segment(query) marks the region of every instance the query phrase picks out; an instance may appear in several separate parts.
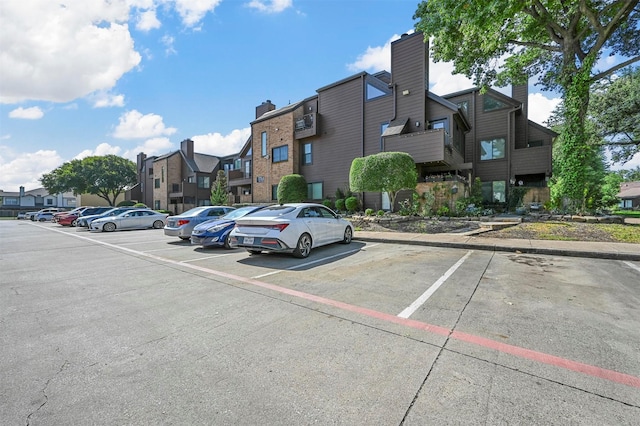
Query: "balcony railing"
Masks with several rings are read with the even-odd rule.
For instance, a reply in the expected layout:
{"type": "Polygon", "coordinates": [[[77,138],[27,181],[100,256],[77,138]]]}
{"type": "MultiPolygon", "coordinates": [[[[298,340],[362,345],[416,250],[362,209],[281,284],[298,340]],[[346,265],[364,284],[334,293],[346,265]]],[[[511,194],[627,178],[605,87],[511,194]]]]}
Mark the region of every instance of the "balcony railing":
{"type": "Polygon", "coordinates": [[[318,120],[317,113],[310,113],[295,119],[294,124],[294,135],[296,139],[301,139],[317,135],[319,130],[318,127],[318,120]]]}

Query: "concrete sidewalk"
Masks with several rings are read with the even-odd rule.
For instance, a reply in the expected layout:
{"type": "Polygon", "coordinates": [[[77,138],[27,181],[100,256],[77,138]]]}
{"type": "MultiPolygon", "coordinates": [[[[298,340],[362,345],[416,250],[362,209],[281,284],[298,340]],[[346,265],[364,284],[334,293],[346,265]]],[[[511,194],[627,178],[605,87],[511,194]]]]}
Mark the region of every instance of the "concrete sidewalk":
{"type": "Polygon", "coordinates": [[[437,234],[355,231],[354,240],[378,242],[403,243],[439,247],[512,252],[605,259],[640,261],[640,244],[597,242],[515,239],[508,239],[481,237],[474,235],[449,233],[437,234]]]}

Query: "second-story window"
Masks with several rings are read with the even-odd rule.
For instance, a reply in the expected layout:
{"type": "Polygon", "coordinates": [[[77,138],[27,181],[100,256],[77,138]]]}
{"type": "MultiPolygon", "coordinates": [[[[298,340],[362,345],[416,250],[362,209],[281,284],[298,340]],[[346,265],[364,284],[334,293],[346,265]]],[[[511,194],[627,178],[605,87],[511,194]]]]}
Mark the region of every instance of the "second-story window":
{"type": "Polygon", "coordinates": [[[288,159],[288,147],[286,144],[285,146],[277,147],[278,148],[273,148],[272,153],[272,162],[280,162],[287,161],[288,159]]]}
{"type": "Polygon", "coordinates": [[[245,168],[245,173],[246,177],[250,177],[251,175],[251,162],[252,161],[248,160],[244,162],[245,168]]]}
{"type": "Polygon", "coordinates": [[[211,188],[210,187],[210,177],[208,176],[198,176],[198,188],[207,189],[211,188]]]}
{"type": "Polygon", "coordinates": [[[261,135],[261,156],[264,157],[267,155],[267,134],[266,132],[262,132],[261,135]]]}
{"type": "Polygon", "coordinates": [[[305,165],[311,165],[312,163],[312,144],[310,143],[305,143],[303,146],[303,155],[302,164],[305,165]]]}
{"type": "Polygon", "coordinates": [[[484,140],[480,141],[480,152],[481,160],[492,160],[505,158],[506,142],[504,138],[494,138],[496,139],[484,140]]]}

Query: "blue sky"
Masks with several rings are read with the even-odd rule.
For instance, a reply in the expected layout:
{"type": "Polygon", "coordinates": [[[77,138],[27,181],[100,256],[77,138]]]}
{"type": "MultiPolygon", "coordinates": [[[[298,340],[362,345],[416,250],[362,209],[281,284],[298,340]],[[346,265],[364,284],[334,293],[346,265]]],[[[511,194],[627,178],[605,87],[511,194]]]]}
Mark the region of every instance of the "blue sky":
{"type": "MultiPolygon", "coordinates": [[[[256,106],[269,98],[278,108],[316,94],[316,89],[362,71],[375,72],[390,68],[390,42],[413,29],[417,0],[58,0],[2,0],[0,6],[0,189],[16,192],[21,185],[28,190],[40,187],[39,177],[70,160],[91,155],[115,154],[134,160],[138,152],[158,156],[177,149],[182,139],[193,138],[197,152],[223,156],[237,152],[248,138],[256,106]]],[[[441,95],[472,87],[471,82],[462,76],[451,76],[451,64],[438,63],[431,66],[430,89],[441,95]]],[[[560,100],[552,94],[544,94],[530,86],[530,119],[542,123],[560,100]]]]}

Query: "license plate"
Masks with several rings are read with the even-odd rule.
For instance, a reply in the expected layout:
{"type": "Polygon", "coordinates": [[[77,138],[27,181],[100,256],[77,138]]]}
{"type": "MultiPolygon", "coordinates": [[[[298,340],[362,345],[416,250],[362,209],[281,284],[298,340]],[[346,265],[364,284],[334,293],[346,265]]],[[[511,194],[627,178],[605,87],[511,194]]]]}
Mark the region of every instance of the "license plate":
{"type": "Polygon", "coordinates": [[[244,237],[243,242],[245,244],[253,244],[254,242],[254,237],[244,237]]]}

